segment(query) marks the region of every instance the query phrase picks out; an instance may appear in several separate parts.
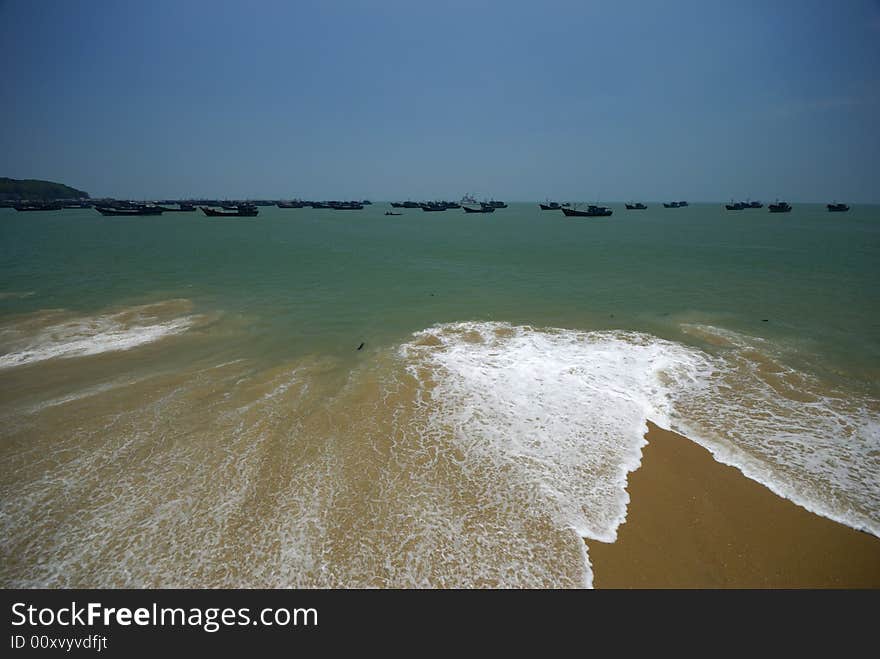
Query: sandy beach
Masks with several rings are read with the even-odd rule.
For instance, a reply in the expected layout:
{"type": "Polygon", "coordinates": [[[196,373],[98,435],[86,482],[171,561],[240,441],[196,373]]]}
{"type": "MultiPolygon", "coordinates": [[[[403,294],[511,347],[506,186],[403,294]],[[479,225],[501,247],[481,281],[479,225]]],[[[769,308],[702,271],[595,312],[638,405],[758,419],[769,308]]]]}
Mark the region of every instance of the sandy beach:
{"type": "Polygon", "coordinates": [[[880,539],[815,515],[742,475],[737,469],[716,462],[708,451],[683,437],[649,424],[648,445],[644,447],[641,467],[629,476],[630,501],[626,521],[619,529],[616,543],[587,542],[597,588],[880,588],[880,539]]]}

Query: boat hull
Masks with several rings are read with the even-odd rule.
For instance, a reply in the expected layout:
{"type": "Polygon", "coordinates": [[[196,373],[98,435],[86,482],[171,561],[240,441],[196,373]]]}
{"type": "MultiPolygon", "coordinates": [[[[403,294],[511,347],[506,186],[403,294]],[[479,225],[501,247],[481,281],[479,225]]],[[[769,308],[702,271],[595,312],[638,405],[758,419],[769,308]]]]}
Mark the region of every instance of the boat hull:
{"type": "Polygon", "coordinates": [[[610,216],[614,213],[611,209],[605,208],[600,208],[584,210],[581,210],[566,208],[561,209],[566,217],[605,217],[610,216]]]}
{"type": "Polygon", "coordinates": [[[254,217],[258,215],[258,211],[256,208],[250,209],[240,209],[236,211],[220,211],[206,207],[201,207],[201,209],[206,216],[211,217],[254,217]]]}

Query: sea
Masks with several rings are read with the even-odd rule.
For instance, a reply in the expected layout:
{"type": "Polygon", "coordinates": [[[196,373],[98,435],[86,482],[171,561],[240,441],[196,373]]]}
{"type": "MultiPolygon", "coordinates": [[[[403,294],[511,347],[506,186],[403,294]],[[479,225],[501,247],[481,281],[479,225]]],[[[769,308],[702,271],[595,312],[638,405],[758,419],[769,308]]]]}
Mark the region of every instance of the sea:
{"type": "Polygon", "coordinates": [[[256,218],[208,218],[199,211],[148,217],[104,217],[90,209],[22,213],[0,210],[0,587],[580,588],[592,586],[591,541],[612,542],[627,516],[627,474],[639,468],[648,421],[679,433],[783,498],[848,526],[880,537],[880,207],[854,205],[848,213],[828,213],[823,205],[793,203],[793,212],[726,211],[721,203],[627,211],[621,202],[608,218],[569,218],[531,203],[514,203],[489,215],[402,209],[400,216],[384,216],[389,204],[376,202],[360,211],[262,208],[256,218]]]}

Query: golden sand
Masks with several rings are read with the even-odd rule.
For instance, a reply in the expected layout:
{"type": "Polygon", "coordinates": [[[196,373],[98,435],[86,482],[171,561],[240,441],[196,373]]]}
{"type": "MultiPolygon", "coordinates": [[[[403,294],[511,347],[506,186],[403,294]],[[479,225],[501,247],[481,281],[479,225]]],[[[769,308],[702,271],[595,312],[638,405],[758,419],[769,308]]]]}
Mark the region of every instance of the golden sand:
{"type": "Polygon", "coordinates": [[[880,588],[880,539],[814,514],[779,496],[731,467],[716,462],[708,451],[683,437],[650,424],[641,467],[629,476],[630,502],[625,523],[619,529],[616,543],[587,542],[597,588],[880,588]]]}

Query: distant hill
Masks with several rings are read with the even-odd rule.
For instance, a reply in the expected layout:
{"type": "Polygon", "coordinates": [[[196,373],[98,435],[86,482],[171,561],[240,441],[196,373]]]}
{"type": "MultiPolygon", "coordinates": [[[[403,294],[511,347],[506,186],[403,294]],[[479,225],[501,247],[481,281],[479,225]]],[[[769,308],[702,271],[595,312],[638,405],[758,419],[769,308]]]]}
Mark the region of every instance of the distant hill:
{"type": "Polygon", "coordinates": [[[44,200],[89,198],[89,193],[58,183],[40,180],[19,180],[0,177],[0,200],[44,200]]]}

